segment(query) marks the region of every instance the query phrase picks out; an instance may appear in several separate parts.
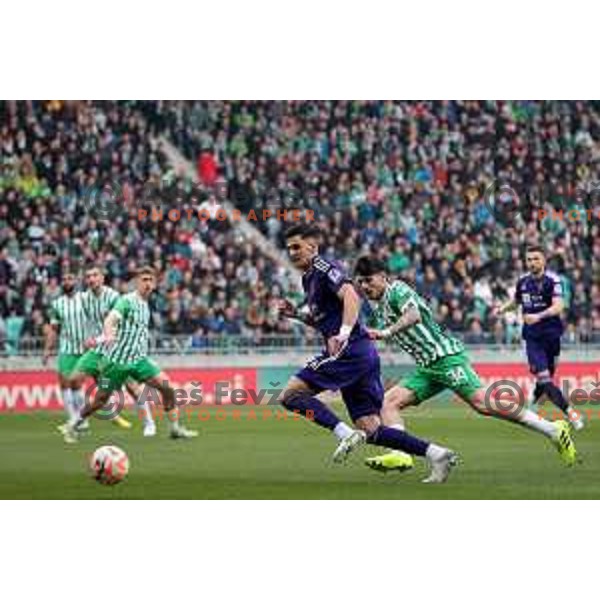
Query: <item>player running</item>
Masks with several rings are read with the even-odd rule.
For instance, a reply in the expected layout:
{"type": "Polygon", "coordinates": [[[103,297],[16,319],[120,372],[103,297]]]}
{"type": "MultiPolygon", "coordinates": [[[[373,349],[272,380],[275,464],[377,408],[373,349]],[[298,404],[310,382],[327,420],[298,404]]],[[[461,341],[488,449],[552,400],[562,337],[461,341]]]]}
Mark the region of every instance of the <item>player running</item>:
{"type": "Polygon", "coordinates": [[[197,436],[197,432],[186,429],[179,423],[179,412],[176,406],[175,392],[166,373],[161,370],[156,363],[147,356],[148,347],[150,311],[148,300],[156,285],[156,273],[151,267],[140,268],[136,276],[136,291],[120,297],[110,311],[104,322],[103,334],[99,340],[99,349],[102,359],[98,390],[92,402],[84,406],[76,417],[67,425],[64,435],[65,443],[76,443],[82,422],[106,403],[113,392],[119,390],[128,379],[143,382],[161,393],[164,406],[170,413],[169,417],[171,438],[192,438],[197,436]]]}
{"type": "Polygon", "coordinates": [[[301,315],[286,299],[278,303],[282,316],[297,318],[319,330],[326,343],[326,350],[290,379],[283,393],[283,407],[302,415],[334,433],[340,443],[333,455],[334,462],[343,462],[354,449],[364,443],[387,447],[426,458],[431,466],[431,472],[424,483],[444,483],[457,456],[448,449],[415,437],[403,431],[382,424],[380,414],[384,393],[381,381],[379,356],[359,316],[361,301],[349,278],[333,263],[318,255],[320,230],[312,224],[301,224],[290,228],[286,233],[287,248],[292,264],[303,272],[302,280],[309,312],[301,315]],[[325,390],[339,390],[356,430],[339,419],[316,395],[325,390]]]}
{"type": "MultiPolygon", "coordinates": [[[[557,449],[564,463],[570,466],[576,461],[576,450],[570,435],[569,426],[565,421],[549,422],[525,407],[520,407],[516,401],[503,398],[501,402],[487,395],[465,352],[462,342],[446,333],[434,319],[431,309],[424,299],[405,283],[400,281],[391,282],[388,278],[385,265],[381,260],[369,257],[360,257],[355,268],[356,281],[366,296],[374,303],[371,324],[374,328],[369,330],[370,338],[389,341],[399,350],[405,351],[413,357],[418,366],[414,372],[386,392],[382,415],[383,423],[393,423],[399,411],[411,405],[419,404],[446,389],[451,390],[478,412],[487,415],[509,420],[545,435],[557,449]]],[[[396,458],[392,453],[367,459],[367,465],[380,471],[396,468],[396,458]]]]}
{"type": "MultiPolygon", "coordinates": [[[[104,285],[104,275],[100,267],[91,264],[86,270],[85,274],[86,290],[83,294],[83,304],[87,322],[87,338],[85,342],[87,350],[77,363],[68,379],[72,385],[81,388],[86,378],[90,377],[97,381],[100,373],[101,355],[97,348],[96,339],[102,334],[104,320],[121,295],[111,287],[104,285]]],[[[150,404],[144,401],[142,386],[132,381],[126,381],[125,386],[130,395],[136,400],[143,423],[143,435],[150,438],[156,434],[156,426],[152,417],[150,404]]],[[[112,420],[126,428],[130,428],[131,424],[120,415],[116,415],[112,420]]]]}
{"type": "Polygon", "coordinates": [[[564,307],[562,283],[559,275],[546,269],[546,261],[543,249],[539,246],[532,246],[526,249],[526,266],[529,272],[521,277],[518,281],[513,299],[502,305],[496,307],[495,312],[498,316],[521,307],[523,318],[522,336],[525,342],[530,371],[536,378],[533,403],[537,403],[544,395],[566,415],[576,432],[584,428],[584,422],[580,412],[572,408],[560,389],[553,381],[558,357],[560,353],[563,326],[561,315],[564,307]]]}

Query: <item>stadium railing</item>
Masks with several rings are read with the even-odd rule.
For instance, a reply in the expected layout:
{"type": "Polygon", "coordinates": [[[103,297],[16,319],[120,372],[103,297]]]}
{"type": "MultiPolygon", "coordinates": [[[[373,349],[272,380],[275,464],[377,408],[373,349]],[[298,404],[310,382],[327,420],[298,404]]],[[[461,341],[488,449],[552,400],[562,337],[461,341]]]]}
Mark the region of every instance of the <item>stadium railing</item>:
{"type": "MultiPolygon", "coordinates": [[[[308,354],[318,352],[323,348],[318,338],[308,339],[301,336],[277,335],[230,335],[201,337],[188,335],[155,334],[150,337],[149,352],[155,355],[201,355],[210,356],[245,355],[288,353],[308,354]]],[[[9,343],[0,339],[0,357],[39,356],[43,355],[43,338],[24,336],[17,341],[9,343]]],[[[492,341],[480,343],[470,343],[465,339],[466,347],[472,351],[484,350],[488,352],[498,351],[517,350],[521,347],[521,343],[501,344],[492,341]]],[[[567,349],[572,349],[585,354],[594,354],[600,357],[600,335],[595,335],[589,343],[573,343],[563,340],[563,346],[567,349]]]]}

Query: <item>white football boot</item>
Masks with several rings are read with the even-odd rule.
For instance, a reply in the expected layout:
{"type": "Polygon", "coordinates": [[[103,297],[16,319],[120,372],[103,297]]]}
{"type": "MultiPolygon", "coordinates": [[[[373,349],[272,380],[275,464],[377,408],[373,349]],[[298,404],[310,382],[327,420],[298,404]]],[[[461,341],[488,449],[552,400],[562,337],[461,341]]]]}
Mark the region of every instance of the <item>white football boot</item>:
{"type": "Polygon", "coordinates": [[[366,434],[360,430],[355,430],[355,431],[340,441],[332,456],[333,463],[342,463],[346,461],[351,452],[362,445],[366,442],[366,434]]]}
{"type": "Polygon", "coordinates": [[[187,429],[181,425],[177,424],[171,429],[170,434],[171,439],[190,439],[195,438],[199,435],[197,431],[187,429]]]}
{"type": "Polygon", "coordinates": [[[153,421],[148,421],[150,422],[145,423],[143,430],[143,436],[146,437],[153,437],[155,436],[157,432],[156,425],[153,421]]]}
{"type": "Polygon", "coordinates": [[[572,427],[574,431],[578,432],[582,430],[585,426],[585,422],[583,418],[582,412],[572,408],[569,408],[568,413],[568,420],[572,427]]]}
{"type": "Polygon", "coordinates": [[[444,452],[439,456],[434,459],[428,459],[431,470],[429,476],[421,482],[431,484],[440,484],[446,481],[452,468],[453,467],[458,464],[458,455],[449,449],[444,449],[444,452]]]}

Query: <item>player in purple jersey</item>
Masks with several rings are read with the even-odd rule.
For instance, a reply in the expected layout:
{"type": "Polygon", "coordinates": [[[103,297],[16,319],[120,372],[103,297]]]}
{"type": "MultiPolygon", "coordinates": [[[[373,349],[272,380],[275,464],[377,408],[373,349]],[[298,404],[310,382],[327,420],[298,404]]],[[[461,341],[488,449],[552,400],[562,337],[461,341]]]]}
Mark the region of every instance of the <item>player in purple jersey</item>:
{"type": "Polygon", "coordinates": [[[303,314],[285,299],[278,303],[279,313],[288,318],[297,318],[317,329],[324,338],[325,350],[290,379],[282,396],[282,403],[286,409],[296,412],[334,433],[339,443],[333,455],[334,462],[343,462],[352,451],[365,442],[370,444],[403,451],[409,454],[426,458],[431,465],[431,472],[425,483],[444,483],[457,456],[448,449],[415,437],[402,430],[383,425],[380,416],[384,393],[380,375],[380,362],[377,350],[359,316],[361,304],[360,298],[350,280],[338,265],[319,256],[318,251],[321,230],[311,224],[301,224],[290,228],[286,233],[287,248],[292,264],[303,272],[302,282],[306,297],[307,310],[303,314]],[[356,430],[343,422],[315,396],[326,390],[339,390],[356,430]]]}
{"type": "Polygon", "coordinates": [[[564,413],[575,430],[579,431],[585,426],[581,414],[570,406],[559,387],[553,381],[558,357],[560,353],[560,343],[563,330],[561,315],[564,307],[562,283],[558,274],[546,269],[546,262],[543,249],[539,246],[532,246],[526,249],[526,266],[529,272],[518,280],[514,297],[508,302],[497,307],[496,313],[500,314],[520,308],[523,316],[522,336],[525,342],[527,356],[531,373],[536,377],[536,385],[534,391],[534,402],[538,402],[542,397],[546,397],[564,413]]]}

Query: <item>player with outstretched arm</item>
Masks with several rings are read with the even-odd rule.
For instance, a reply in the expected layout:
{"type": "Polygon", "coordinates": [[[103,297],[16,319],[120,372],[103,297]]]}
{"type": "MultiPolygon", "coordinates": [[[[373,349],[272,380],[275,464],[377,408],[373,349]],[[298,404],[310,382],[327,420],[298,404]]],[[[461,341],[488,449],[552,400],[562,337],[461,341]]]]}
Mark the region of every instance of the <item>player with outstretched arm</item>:
{"type": "Polygon", "coordinates": [[[282,402],[285,408],[303,415],[334,434],[339,441],[333,456],[334,462],[343,462],[352,451],[365,442],[426,458],[432,469],[424,483],[443,483],[456,461],[456,454],[448,449],[418,438],[406,432],[382,424],[380,416],[384,393],[381,380],[379,355],[359,316],[361,300],[351,281],[336,264],[321,257],[318,252],[321,231],[314,224],[300,224],[289,228],[285,234],[288,253],[292,262],[303,274],[302,281],[309,312],[303,316],[286,300],[278,302],[282,316],[300,318],[318,330],[325,340],[326,348],[322,354],[314,358],[289,381],[282,395],[282,402]],[[326,390],[339,390],[356,430],[340,419],[316,396],[326,390]]]}
{"type": "MultiPolygon", "coordinates": [[[[104,284],[104,274],[102,268],[98,265],[92,263],[87,266],[85,273],[86,291],[82,294],[84,309],[88,324],[88,332],[85,344],[87,351],[80,358],[68,379],[73,386],[81,388],[85,378],[90,377],[97,381],[99,376],[102,356],[97,346],[96,340],[102,333],[105,319],[120,298],[120,294],[114,289],[104,284]]],[[[156,433],[156,427],[152,414],[150,403],[144,398],[145,394],[142,386],[132,381],[126,381],[125,387],[129,393],[136,401],[143,424],[143,436],[152,438],[156,433]]],[[[112,420],[124,420],[120,415],[116,415],[112,420]]]]}
{"type": "Polygon", "coordinates": [[[79,430],[85,419],[105,405],[113,392],[119,390],[128,379],[144,383],[161,393],[165,409],[169,411],[170,431],[171,438],[191,438],[197,436],[197,432],[188,430],[180,424],[174,389],[168,377],[148,355],[148,346],[150,311],[148,300],[156,285],[156,273],[152,267],[142,267],[136,274],[136,291],[124,295],[118,300],[105,319],[103,335],[98,341],[102,360],[97,392],[92,402],[85,405],[76,417],[68,423],[64,433],[65,443],[77,443],[79,430]]]}
{"type": "MultiPolygon", "coordinates": [[[[411,405],[419,404],[444,390],[451,390],[478,412],[482,414],[508,420],[544,435],[553,443],[565,464],[571,466],[576,462],[576,449],[570,435],[569,426],[565,421],[548,422],[517,401],[507,398],[498,399],[487,394],[471,364],[461,341],[447,334],[435,320],[431,309],[427,302],[406,283],[388,279],[385,263],[377,258],[365,256],[358,260],[355,269],[355,280],[372,304],[373,312],[369,334],[373,339],[389,341],[396,348],[409,354],[417,363],[416,370],[386,392],[382,416],[385,423],[394,423],[399,411],[411,405]]],[[[395,459],[392,453],[366,460],[368,465],[379,470],[394,468],[395,459]]]]}

